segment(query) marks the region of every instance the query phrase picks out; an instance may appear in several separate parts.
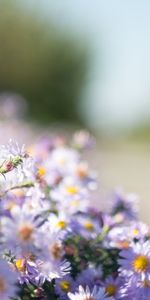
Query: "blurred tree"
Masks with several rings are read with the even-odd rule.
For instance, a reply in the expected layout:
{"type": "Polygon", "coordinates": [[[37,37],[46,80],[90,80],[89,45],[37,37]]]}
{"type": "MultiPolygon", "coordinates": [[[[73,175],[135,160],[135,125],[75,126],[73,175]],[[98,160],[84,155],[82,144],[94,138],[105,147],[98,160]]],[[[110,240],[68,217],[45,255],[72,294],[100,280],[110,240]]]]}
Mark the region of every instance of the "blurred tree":
{"type": "Polygon", "coordinates": [[[67,33],[65,33],[46,22],[21,5],[15,0],[5,0],[0,2],[0,92],[6,91],[18,93],[24,96],[29,101],[29,116],[39,121],[46,122],[55,120],[64,121],[71,121],[75,122],[80,120],[78,113],[77,104],[79,100],[85,77],[87,66],[87,57],[85,49],[80,43],[67,37],[67,33]]]}

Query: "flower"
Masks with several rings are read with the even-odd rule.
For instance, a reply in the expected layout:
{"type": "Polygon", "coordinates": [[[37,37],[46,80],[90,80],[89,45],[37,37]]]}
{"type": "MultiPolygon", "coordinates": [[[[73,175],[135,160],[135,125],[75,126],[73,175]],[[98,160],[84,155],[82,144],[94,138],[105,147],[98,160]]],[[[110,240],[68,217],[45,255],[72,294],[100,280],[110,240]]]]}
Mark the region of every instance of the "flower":
{"type": "Polygon", "coordinates": [[[5,146],[0,147],[0,258],[0,300],[16,299],[17,294],[22,298],[36,298],[47,297],[51,299],[74,300],[129,300],[146,300],[150,298],[150,232],[149,227],[138,220],[135,205],[135,196],[131,194],[126,196],[120,191],[116,193],[110,214],[89,206],[90,202],[93,204],[92,192],[96,187],[95,175],[90,169],[87,163],[81,159],[80,152],[90,146],[90,136],[86,133],[82,132],[77,134],[68,146],[64,139],[56,138],[45,139],[39,144],[32,147],[32,159],[27,153],[25,149],[12,142],[5,146]],[[19,289],[16,288],[16,283],[19,289]]]}
{"type": "Polygon", "coordinates": [[[53,166],[53,168],[57,170],[58,169],[60,173],[64,176],[64,175],[68,175],[70,172],[79,161],[80,155],[79,157],[79,153],[75,150],[64,146],[65,147],[60,146],[62,147],[58,147],[52,151],[51,156],[51,166],[53,166]]]}
{"type": "Polygon", "coordinates": [[[81,185],[80,182],[76,181],[76,179],[72,177],[64,177],[64,178],[57,187],[56,187],[50,191],[50,195],[51,199],[57,203],[58,210],[62,210],[66,211],[69,215],[71,215],[77,211],[87,211],[87,209],[89,202],[89,192],[86,187],[81,185]]]}
{"type": "Polygon", "coordinates": [[[6,159],[9,157],[13,157],[17,156],[24,157],[26,156],[25,145],[24,145],[20,147],[18,143],[17,142],[12,140],[11,138],[8,143],[5,145],[1,145],[0,148],[1,158],[6,159]]]}
{"type": "Polygon", "coordinates": [[[41,262],[40,262],[34,258],[34,261],[32,257],[23,257],[25,258],[18,258],[15,262],[15,267],[19,274],[19,282],[22,286],[22,284],[27,284],[32,283],[38,287],[41,287],[45,281],[46,277],[41,272],[40,268],[41,262]],[[31,259],[32,258],[32,261],[31,259]]]}
{"type": "MultiPolygon", "coordinates": [[[[40,249],[40,258],[50,262],[54,265],[59,262],[60,262],[63,256],[64,252],[62,242],[62,237],[63,237],[60,227],[56,226],[54,222],[53,224],[53,216],[50,215],[47,219],[47,223],[46,221],[39,229],[37,237],[36,242],[37,247],[40,249]]],[[[63,220],[61,226],[65,226],[63,220]]]]}
{"type": "Polygon", "coordinates": [[[118,261],[121,267],[119,271],[127,277],[129,276],[129,277],[137,279],[138,281],[142,281],[146,279],[150,276],[150,242],[148,241],[144,242],[146,243],[139,243],[141,242],[134,243],[127,249],[121,251],[120,253],[120,257],[121,257],[118,261]]]}
{"type": "Polygon", "coordinates": [[[72,292],[74,289],[74,283],[72,278],[70,277],[72,276],[66,275],[68,276],[63,276],[65,277],[55,279],[55,289],[56,295],[58,295],[60,300],[61,299],[66,298],[66,297],[68,293],[68,292],[72,292]]]}
{"type": "Polygon", "coordinates": [[[15,297],[16,295],[17,289],[16,285],[17,281],[17,275],[15,271],[12,271],[12,270],[6,261],[2,259],[0,259],[0,299],[3,300],[8,300],[10,296],[11,297],[15,297]]]}
{"type": "Polygon", "coordinates": [[[1,234],[3,238],[2,239],[3,242],[2,247],[5,251],[10,251],[14,254],[17,255],[21,255],[30,252],[37,253],[39,249],[36,249],[36,241],[39,229],[39,226],[41,221],[38,217],[23,209],[18,206],[15,206],[11,211],[11,213],[10,217],[4,216],[1,219],[1,234]]]}
{"type": "Polygon", "coordinates": [[[86,149],[92,146],[93,146],[94,142],[95,142],[93,138],[89,133],[90,132],[88,132],[84,130],[80,130],[82,131],[75,132],[74,136],[73,137],[73,146],[78,149],[81,150],[86,149]]]}
{"type": "Polygon", "coordinates": [[[94,218],[92,218],[86,214],[79,213],[72,216],[70,223],[70,227],[74,233],[78,234],[84,237],[89,239],[96,238],[97,235],[101,233],[102,229],[102,228],[99,221],[96,217],[94,218]]]}
{"type": "Polygon", "coordinates": [[[62,261],[57,261],[59,262],[52,260],[46,260],[44,261],[39,261],[39,271],[43,276],[44,277],[49,281],[51,281],[53,279],[60,278],[70,273],[70,263],[67,261],[66,260],[62,261]]]}
{"type": "Polygon", "coordinates": [[[133,194],[124,195],[124,194],[121,189],[117,189],[114,196],[113,201],[110,202],[113,203],[111,210],[111,214],[114,215],[121,213],[124,218],[124,220],[128,220],[126,219],[132,220],[137,219],[137,211],[138,213],[137,206],[138,199],[137,195],[133,194]]]}
{"type": "Polygon", "coordinates": [[[68,293],[68,295],[69,299],[74,300],[113,300],[113,298],[112,297],[108,297],[105,293],[104,289],[102,288],[100,288],[96,286],[95,285],[92,291],[91,292],[89,288],[87,285],[85,289],[81,286],[79,286],[79,290],[75,294],[71,293],[68,293]]]}
{"type": "Polygon", "coordinates": [[[112,296],[117,300],[121,299],[120,298],[120,290],[122,286],[123,282],[122,278],[121,277],[113,278],[112,276],[108,276],[103,284],[105,288],[105,292],[108,296],[112,296]]]}
{"type": "Polygon", "coordinates": [[[87,284],[90,289],[96,284],[99,285],[101,281],[102,275],[102,270],[100,266],[98,268],[94,268],[94,266],[90,265],[90,266],[82,271],[81,272],[77,277],[76,280],[76,286],[82,285],[83,288],[86,288],[87,284]]]}

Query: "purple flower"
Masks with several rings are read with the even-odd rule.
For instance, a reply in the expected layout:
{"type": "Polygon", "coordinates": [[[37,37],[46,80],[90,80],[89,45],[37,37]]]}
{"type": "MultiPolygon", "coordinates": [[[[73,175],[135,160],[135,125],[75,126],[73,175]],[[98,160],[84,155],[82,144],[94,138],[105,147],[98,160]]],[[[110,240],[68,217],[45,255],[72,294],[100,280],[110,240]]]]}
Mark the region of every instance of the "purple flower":
{"type": "Polygon", "coordinates": [[[76,286],[82,285],[83,288],[86,288],[87,284],[88,285],[90,289],[94,287],[94,285],[99,285],[101,281],[102,273],[101,267],[95,268],[91,266],[88,267],[88,268],[84,270],[77,276],[76,281],[76,286]]]}
{"type": "Polygon", "coordinates": [[[16,272],[13,272],[6,261],[1,259],[0,260],[0,299],[3,300],[8,300],[10,296],[11,297],[15,297],[17,289],[17,287],[15,286],[17,282],[17,277],[16,272]]]}
{"type": "Polygon", "coordinates": [[[131,194],[125,195],[124,194],[119,188],[115,193],[115,195],[113,199],[113,204],[111,210],[111,214],[113,215],[117,215],[115,214],[121,213],[124,218],[124,220],[128,220],[126,219],[132,220],[137,219],[137,197],[135,194],[131,194]]]}
{"type": "Polygon", "coordinates": [[[68,295],[67,297],[68,292],[73,292],[74,290],[74,283],[72,278],[68,275],[66,276],[65,276],[61,278],[57,278],[55,281],[55,291],[58,296],[59,296],[59,299],[68,299],[68,295]]]}
{"type": "Polygon", "coordinates": [[[133,243],[130,248],[127,249],[120,252],[120,257],[121,257],[118,261],[121,267],[120,269],[120,273],[127,277],[130,277],[139,281],[144,281],[144,280],[149,278],[150,274],[150,242],[148,241],[144,243],[133,243]]]}
{"type": "Polygon", "coordinates": [[[114,278],[111,276],[109,276],[109,278],[108,276],[103,284],[104,288],[105,286],[105,291],[108,296],[113,296],[116,300],[120,300],[120,288],[122,287],[123,283],[123,279],[120,277],[114,278]]]}

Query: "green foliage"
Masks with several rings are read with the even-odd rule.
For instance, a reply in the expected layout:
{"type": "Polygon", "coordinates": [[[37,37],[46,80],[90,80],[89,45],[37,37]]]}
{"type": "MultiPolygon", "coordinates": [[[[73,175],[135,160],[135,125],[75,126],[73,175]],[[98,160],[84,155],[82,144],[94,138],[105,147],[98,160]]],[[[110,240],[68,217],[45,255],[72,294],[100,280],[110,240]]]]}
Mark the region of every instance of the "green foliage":
{"type": "Polygon", "coordinates": [[[118,264],[117,259],[118,261],[119,250],[115,248],[113,249],[103,248],[102,243],[95,239],[89,241],[88,239],[84,239],[83,237],[77,235],[72,237],[69,237],[65,242],[65,247],[71,247],[74,251],[74,255],[70,254],[65,254],[65,258],[70,262],[72,272],[71,274],[74,279],[77,275],[89,266],[90,263],[95,266],[98,267],[102,267],[103,273],[104,278],[117,272],[119,267],[118,264]]]}
{"type": "Polygon", "coordinates": [[[52,282],[45,281],[45,282],[42,288],[38,288],[32,284],[30,282],[27,286],[26,284],[22,285],[20,291],[19,289],[18,297],[13,300],[28,300],[30,299],[35,300],[33,299],[38,300],[42,299],[45,300],[56,300],[59,298],[55,295],[54,286],[54,280],[50,281],[52,282]]]}
{"type": "Polygon", "coordinates": [[[0,2],[0,39],[1,43],[0,50],[0,91],[8,91],[18,93],[24,96],[29,102],[29,115],[36,120],[47,122],[54,120],[65,121],[79,121],[77,106],[84,83],[87,66],[87,54],[82,44],[70,37],[66,33],[40,18],[21,5],[19,5],[19,1],[6,0],[0,2]]]}

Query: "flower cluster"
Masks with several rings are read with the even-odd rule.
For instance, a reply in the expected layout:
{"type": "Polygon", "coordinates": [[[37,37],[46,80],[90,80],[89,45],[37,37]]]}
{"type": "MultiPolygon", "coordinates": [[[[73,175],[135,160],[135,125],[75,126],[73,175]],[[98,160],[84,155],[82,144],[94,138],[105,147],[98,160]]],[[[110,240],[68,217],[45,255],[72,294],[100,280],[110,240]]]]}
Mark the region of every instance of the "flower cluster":
{"type": "Polygon", "coordinates": [[[19,147],[17,143],[11,141],[5,146],[0,146],[0,300],[6,300],[13,299],[17,300],[34,299],[46,300],[50,299],[75,300],[143,300],[150,299],[150,228],[138,220],[135,195],[126,195],[117,190],[111,200],[111,207],[109,212],[103,212],[93,207],[92,192],[97,188],[96,173],[90,170],[87,163],[82,159],[83,151],[91,147],[93,140],[87,132],[80,132],[75,134],[71,141],[67,143],[63,138],[59,137],[46,138],[27,149],[19,147]]]}

